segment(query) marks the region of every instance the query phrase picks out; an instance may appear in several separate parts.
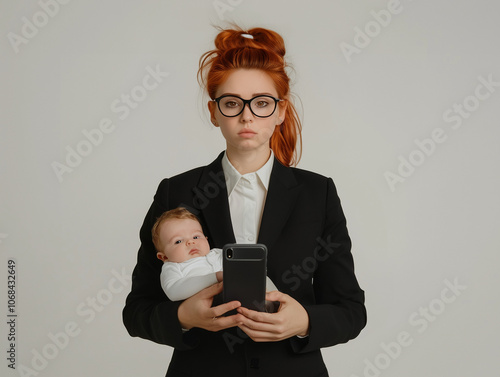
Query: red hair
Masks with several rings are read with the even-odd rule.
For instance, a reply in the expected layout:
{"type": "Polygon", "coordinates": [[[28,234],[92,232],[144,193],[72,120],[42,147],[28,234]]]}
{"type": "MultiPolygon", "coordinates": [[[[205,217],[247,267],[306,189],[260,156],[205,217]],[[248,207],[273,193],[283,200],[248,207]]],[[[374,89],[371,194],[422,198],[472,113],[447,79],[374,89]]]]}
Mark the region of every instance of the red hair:
{"type": "Polygon", "coordinates": [[[290,101],[290,80],[286,70],[288,66],[284,58],[286,52],[283,38],[276,32],[261,28],[255,28],[245,31],[238,28],[234,29],[221,30],[215,39],[215,49],[207,52],[201,56],[199,64],[198,79],[201,86],[205,88],[210,98],[214,99],[218,86],[222,84],[234,69],[257,69],[266,72],[273,81],[279,97],[287,101],[284,121],[281,125],[277,126],[270,140],[270,147],[279,161],[286,166],[296,165],[300,159],[301,149],[301,124],[296,109],[290,101]]]}

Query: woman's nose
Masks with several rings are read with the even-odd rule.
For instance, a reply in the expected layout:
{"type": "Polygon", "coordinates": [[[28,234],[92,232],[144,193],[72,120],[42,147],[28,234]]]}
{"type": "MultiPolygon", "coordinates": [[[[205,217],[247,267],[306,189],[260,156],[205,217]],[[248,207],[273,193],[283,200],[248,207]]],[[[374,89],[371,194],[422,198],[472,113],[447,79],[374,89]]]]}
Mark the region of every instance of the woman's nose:
{"type": "Polygon", "coordinates": [[[250,108],[250,104],[245,104],[243,110],[242,115],[241,113],[242,120],[247,121],[252,120],[253,118],[253,114],[250,108]]]}

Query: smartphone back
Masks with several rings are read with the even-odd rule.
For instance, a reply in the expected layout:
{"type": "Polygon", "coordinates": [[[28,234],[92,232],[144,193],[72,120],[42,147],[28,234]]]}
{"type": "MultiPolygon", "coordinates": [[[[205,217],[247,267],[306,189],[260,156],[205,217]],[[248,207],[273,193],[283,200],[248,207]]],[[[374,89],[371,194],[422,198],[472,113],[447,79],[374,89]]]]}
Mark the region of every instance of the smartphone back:
{"type": "Polygon", "coordinates": [[[258,311],[266,311],[265,301],[267,262],[267,249],[265,245],[261,244],[228,244],[223,247],[223,298],[224,302],[229,302],[235,300],[240,301],[243,307],[258,311]]]}

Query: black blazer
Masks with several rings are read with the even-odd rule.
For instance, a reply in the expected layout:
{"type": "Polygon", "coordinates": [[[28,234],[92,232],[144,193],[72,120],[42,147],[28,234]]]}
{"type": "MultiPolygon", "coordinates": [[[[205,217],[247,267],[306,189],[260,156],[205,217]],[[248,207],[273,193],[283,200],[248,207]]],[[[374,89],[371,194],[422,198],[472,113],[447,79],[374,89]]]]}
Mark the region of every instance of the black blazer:
{"type": "Polygon", "coordinates": [[[364,294],[355,277],[350,241],[343,212],[332,179],[296,168],[285,167],[275,159],[270,181],[258,241],[268,246],[268,275],[281,292],[289,294],[304,306],[310,318],[310,335],[303,339],[295,337],[278,342],[257,343],[250,340],[238,327],[214,333],[197,328],[183,333],[177,317],[179,302],[171,302],[162,291],[159,278],[162,264],[157,258],[151,237],[151,228],[157,217],[166,210],[183,205],[198,216],[211,246],[220,248],[235,241],[231,223],[226,187],[221,163],[223,153],[210,165],[194,169],[161,182],[140,232],[141,245],[132,278],[132,289],[127,298],[123,314],[124,323],[130,335],[140,337],[175,348],[166,376],[301,376],[329,376],[321,355],[320,348],[346,342],[356,337],[367,322],[364,302],[364,294]]]}

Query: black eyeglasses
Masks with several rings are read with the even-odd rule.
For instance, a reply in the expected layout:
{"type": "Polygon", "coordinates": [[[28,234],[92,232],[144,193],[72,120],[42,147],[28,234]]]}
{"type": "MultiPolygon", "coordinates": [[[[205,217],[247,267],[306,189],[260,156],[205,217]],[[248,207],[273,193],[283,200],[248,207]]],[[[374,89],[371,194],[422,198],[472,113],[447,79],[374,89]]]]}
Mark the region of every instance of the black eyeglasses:
{"type": "Polygon", "coordinates": [[[270,116],[275,112],[277,105],[281,100],[268,95],[260,95],[248,100],[245,100],[237,96],[231,95],[223,95],[211,101],[216,102],[221,113],[223,115],[227,117],[234,117],[239,115],[243,112],[245,105],[248,105],[250,110],[256,117],[265,118],[270,116]]]}

